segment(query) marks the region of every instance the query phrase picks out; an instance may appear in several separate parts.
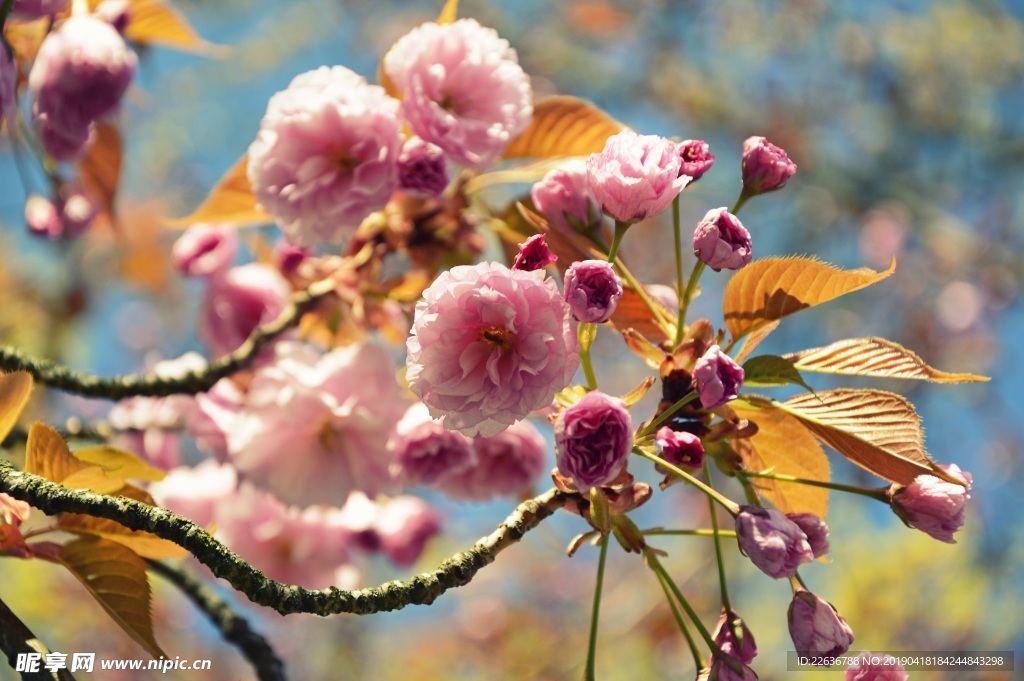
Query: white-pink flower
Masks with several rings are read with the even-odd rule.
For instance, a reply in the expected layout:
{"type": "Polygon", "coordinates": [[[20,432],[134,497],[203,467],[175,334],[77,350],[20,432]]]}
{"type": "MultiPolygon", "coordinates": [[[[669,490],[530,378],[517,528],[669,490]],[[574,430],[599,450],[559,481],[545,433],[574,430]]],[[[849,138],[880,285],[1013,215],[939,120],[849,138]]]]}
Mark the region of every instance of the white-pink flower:
{"type": "Polygon", "coordinates": [[[500,263],[483,263],[473,266],[459,266],[440,275],[419,300],[407,348],[407,379],[411,388],[429,408],[432,417],[441,419],[445,426],[469,436],[493,436],[534,410],[549,406],[556,392],[568,385],[579,364],[575,320],[554,282],[541,271],[511,270],[500,263]]]}
{"type": "Polygon", "coordinates": [[[686,175],[680,175],[681,161],[677,145],[668,139],[653,135],[641,136],[628,129],[609,137],[601,154],[592,154],[587,161],[589,186],[605,212],[617,220],[626,223],[637,221],[660,213],[669,207],[673,200],[692,179],[686,175]]]}
{"type": "Polygon", "coordinates": [[[238,484],[237,474],[234,467],[211,460],[206,460],[194,467],[183,466],[172,469],[163,480],[151,484],[148,490],[158,505],[166,508],[189,519],[201,527],[209,529],[218,520],[215,516],[215,509],[222,500],[233,498],[238,484]]]}
{"type": "Polygon", "coordinates": [[[375,528],[380,541],[380,548],[397,566],[406,567],[412,566],[422,553],[427,540],[439,533],[441,529],[441,518],[427,503],[418,497],[408,496],[401,496],[391,500],[380,508],[380,512],[375,521],[375,528]]]}
{"type": "Polygon", "coordinates": [[[492,437],[477,437],[472,440],[476,459],[476,464],[443,479],[439,487],[453,498],[469,500],[486,500],[502,496],[517,496],[528,492],[533,484],[537,482],[549,468],[546,453],[548,446],[538,429],[527,419],[510,425],[506,430],[492,437]]]}
{"type": "Polygon", "coordinates": [[[603,217],[601,206],[594,195],[589,183],[586,163],[579,159],[573,159],[551,170],[538,182],[531,187],[531,197],[536,208],[542,214],[555,226],[571,231],[588,231],[599,226],[603,217]]]}
{"type": "Polygon", "coordinates": [[[351,235],[367,215],[384,207],[398,185],[398,160],[402,145],[397,101],[346,67],[324,67],[296,76],[287,89],[272,96],[255,142],[248,148],[248,176],[261,207],[274,216],[290,242],[304,247],[321,242],[339,243],[351,235]]]}
{"type": "Polygon", "coordinates": [[[261,263],[248,263],[211,277],[203,301],[199,325],[199,336],[215,357],[234,351],[245,341],[256,327],[276,319],[287,305],[291,291],[290,285],[276,269],[261,263]]]}
{"type": "Polygon", "coordinates": [[[288,504],[342,504],[352,490],[361,489],[371,496],[394,488],[389,469],[391,459],[386,445],[392,429],[405,410],[393,363],[381,348],[368,344],[349,345],[324,354],[301,342],[281,342],[276,345],[274,361],[256,371],[246,396],[244,404],[227,435],[228,455],[243,477],[270,490],[288,504]]]}
{"type": "Polygon", "coordinates": [[[391,470],[396,478],[409,485],[434,484],[450,475],[456,474],[476,463],[471,441],[461,433],[447,429],[438,421],[432,418],[425,404],[417,402],[408,409],[397,425],[389,447],[393,451],[394,459],[391,470]]]}
{"type": "Polygon", "coordinates": [[[529,79],[519,64],[515,50],[491,28],[485,28],[473,19],[462,19],[449,24],[424,23],[398,40],[384,58],[383,70],[402,96],[402,111],[412,130],[423,139],[441,147],[454,162],[470,168],[481,169],[493,163],[504,150],[510,140],[525,129],[532,116],[532,96],[529,79]]]}

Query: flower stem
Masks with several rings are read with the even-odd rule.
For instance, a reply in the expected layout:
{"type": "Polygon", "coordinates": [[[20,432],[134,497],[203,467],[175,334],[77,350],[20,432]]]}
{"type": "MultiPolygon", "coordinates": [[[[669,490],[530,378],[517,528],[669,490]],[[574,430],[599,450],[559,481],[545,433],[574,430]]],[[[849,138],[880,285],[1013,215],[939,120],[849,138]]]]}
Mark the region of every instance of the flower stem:
{"type": "MultiPolygon", "coordinates": [[[[727,585],[719,532],[719,526],[716,509],[710,497],[708,501],[711,521],[714,538],[714,543],[721,591],[722,605],[725,610],[730,611],[731,607],[727,589],[727,585]]],[[[711,481],[710,468],[706,457],[703,462],[703,471],[705,480],[709,487],[711,487],[711,481]]]]}
{"type": "Polygon", "coordinates": [[[729,212],[735,215],[740,211],[750,197],[752,195],[747,193],[745,186],[741,191],[741,192],[733,206],[729,212]]]}
{"type": "Polygon", "coordinates": [[[696,487],[721,505],[733,516],[737,515],[739,511],[739,505],[725,497],[696,478],[677,467],[669,463],[656,455],[648,453],[638,447],[634,447],[633,452],[658,464],[681,478],[685,481],[696,487]]]}
{"type": "Polygon", "coordinates": [[[686,314],[690,303],[691,303],[697,283],[706,266],[702,260],[697,259],[695,263],[689,279],[687,283],[685,291],[680,301],[680,318],[685,320],[686,314]]]}
{"type": "Polygon", "coordinates": [[[637,439],[641,439],[651,434],[681,408],[696,399],[699,393],[691,392],[673,404],[640,432],[637,439]]]}
{"type": "Polygon", "coordinates": [[[801,478],[783,474],[778,474],[767,471],[754,472],[750,471],[742,471],[741,476],[763,478],[792,483],[825,488],[845,492],[857,494],[889,503],[888,488],[869,488],[801,478]]]}
{"type": "Polygon", "coordinates": [[[719,651],[718,647],[715,643],[710,634],[684,596],[678,587],[673,581],[652,550],[645,549],[645,559],[652,569],[663,579],[698,630],[704,640],[712,651],[719,651]]]}
{"type": "Polygon", "coordinates": [[[666,581],[659,572],[654,571],[675,619],[688,644],[694,659],[695,668],[699,670],[703,668],[705,663],[701,656],[700,651],[685,622],[666,581]]]}
{"type": "Polygon", "coordinates": [[[615,226],[615,230],[612,243],[608,255],[608,263],[614,263],[618,251],[622,240],[629,226],[628,223],[616,220],[615,226]]]}
{"type": "Polygon", "coordinates": [[[597,383],[591,359],[590,350],[592,342],[592,338],[591,334],[593,325],[586,323],[581,323],[578,327],[578,338],[580,345],[580,356],[581,364],[586,382],[587,389],[592,391],[597,389],[597,383]]]}
{"type": "Polygon", "coordinates": [[[679,195],[673,200],[672,207],[673,228],[677,274],[676,282],[678,305],[678,316],[675,336],[673,345],[677,346],[681,343],[685,321],[685,310],[682,304],[684,291],[683,277],[682,246],[680,222],[679,195]]]}
{"type": "Polygon", "coordinates": [[[716,531],[712,529],[669,530],[660,529],[642,530],[642,534],[646,536],[683,536],[710,537],[718,536],[723,537],[735,538],[736,534],[733,530],[720,530],[716,531]]]}
{"type": "Polygon", "coordinates": [[[584,677],[586,681],[595,681],[595,665],[597,634],[602,587],[604,576],[608,544],[608,535],[602,536],[598,568],[597,579],[595,587],[586,666],[584,677]]]}

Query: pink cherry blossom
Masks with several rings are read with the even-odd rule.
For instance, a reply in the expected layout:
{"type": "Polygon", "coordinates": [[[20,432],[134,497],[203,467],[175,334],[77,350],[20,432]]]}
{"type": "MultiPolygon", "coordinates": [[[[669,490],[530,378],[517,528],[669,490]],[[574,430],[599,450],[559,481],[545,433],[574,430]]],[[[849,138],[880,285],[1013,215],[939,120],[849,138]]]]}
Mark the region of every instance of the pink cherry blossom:
{"type": "Polygon", "coordinates": [[[691,433],[683,431],[673,431],[669,426],[663,426],[656,432],[656,442],[661,449],[661,457],[666,461],[675,465],[681,465],[696,468],[700,468],[703,464],[705,452],[703,445],[699,437],[691,433]]]}
{"type": "Polygon", "coordinates": [[[737,398],[744,379],[744,370],[729,357],[721,352],[720,346],[716,344],[710,346],[694,366],[693,375],[693,382],[698,392],[701,404],[704,409],[715,409],[737,398]]]}
{"type": "Polygon", "coordinates": [[[743,551],[756,566],[768,575],[776,579],[794,576],[801,564],[813,561],[814,555],[806,535],[799,526],[779,511],[751,506],[743,506],[736,518],[736,530],[738,543],[743,551]]]}
{"type": "Polygon", "coordinates": [[[633,435],[630,415],[624,401],[597,391],[588,393],[576,403],[565,409],[555,423],[554,434],[557,466],[560,474],[571,478],[580,492],[586,493],[591,489],[611,482],[623,471],[633,443],[633,435]]]}
{"type": "Polygon", "coordinates": [[[742,164],[743,190],[746,195],[755,195],[782,188],[797,170],[797,166],[789,158],[784,150],[769,142],[763,137],[754,136],[745,140],[743,145],[742,164]]]}
{"type": "Polygon", "coordinates": [[[409,485],[424,484],[429,485],[437,483],[448,476],[457,474],[475,464],[475,457],[471,441],[461,433],[447,429],[438,421],[430,417],[428,409],[422,402],[417,402],[408,409],[396,426],[395,433],[389,445],[395,459],[390,471],[396,478],[409,485]]]}
{"type": "Polygon", "coordinates": [[[469,436],[493,436],[534,410],[549,406],[556,392],[568,385],[579,364],[575,322],[555,283],[540,270],[532,272],[512,270],[499,263],[482,263],[475,266],[459,266],[440,275],[417,303],[411,334],[407,342],[407,377],[411,390],[421,398],[434,418],[441,419],[445,426],[469,436]]]}
{"type": "Polygon", "coordinates": [[[752,241],[749,233],[735,216],[728,212],[724,206],[708,212],[695,229],[693,239],[693,249],[698,258],[716,272],[723,269],[738,270],[750,263],[752,259],[752,241]]]}
{"type": "Polygon", "coordinates": [[[702,140],[685,140],[678,145],[681,160],[680,173],[691,177],[691,182],[698,180],[711,168],[715,160],[715,156],[710,153],[708,143],[702,140]]]}
{"type": "Polygon", "coordinates": [[[201,527],[209,529],[216,521],[215,509],[222,500],[229,499],[233,496],[238,485],[238,476],[233,466],[218,463],[212,460],[206,460],[194,467],[183,466],[172,469],[163,480],[151,484],[148,490],[157,504],[189,519],[201,527]]]}
{"type": "Polygon", "coordinates": [[[957,543],[953,536],[964,524],[967,502],[970,498],[971,474],[962,470],[955,464],[941,467],[953,476],[963,481],[966,487],[952,483],[931,475],[920,475],[909,485],[904,488],[896,488],[891,495],[892,508],[911,527],[918,529],[939,540],[948,543],[957,543]]]}
{"type": "Polygon", "coordinates": [[[418,497],[400,496],[383,505],[375,523],[375,528],[381,542],[381,549],[397,566],[406,567],[413,565],[422,553],[426,542],[441,531],[441,518],[427,503],[418,497]]]}
{"type": "Polygon", "coordinates": [[[398,185],[398,159],[401,148],[398,102],[385,94],[384,90],[342,66],[324,67],[296,76],[287,89],[272,96],[256,139],[250,146],[248,156],[248,177],[261,207],[274,216],[290,242],[304,247],[321,242],[339,243],[349,237],[367,216],[385,206],[398,185]]]}
{"type": "Polygon", "coordinates": [[[461,19],[449,24],[424,23],[398,40],[384,57],[383,70],[402,96],[402,111],[412,130],[423,139],[438,146],[455,162],[468,168],[481,169],[491,165],[504,150],[510,140],[525,129],[532,117],[532,96],[529,79],[519,64],[515,50],[492,29],[483,27],[475,19],[461,19]]]}
{"type": "Polygon", "coordinates": [[[201,223],[192,226],[183,233],[172,246],[172,257],[175,268],[184,275],[194,277],[210,276],[224,272],[233,264],[238,251],[238,242],[237,231],[230,225],[220,225],[201,223]]]}
{"type": "Polygon", "coordinates": [[[535,234],[519,245],[519,251],[513,262],[512,269],[531,271],[541,269],[557,261],[557,256],[548,249],[545,234],[535,234]]]}
{"type": "Polygon", "coordinates": [[[469,500],[486,500],[502,496],[518,496],[525,493],[541,478],[548,468],[547,457],[548,444],[535,426],[527,419],[513,424],[499,434],[489,437],[477,436],[472,440],[476,463],[461,472],[443,479],[439,487],[453,498],[469,500]]]}
{"type": "Polygon", "coordinates": [[[449,182],[447,160],[444,152],[439,146],[425,141],[416,135],[405,141],[400,154],[398,171],[400,188],[404,191],[429,197],[437,198],[443,193],[449,182]]]}
{"type": "Polygon", "coordinates": [[[245,393],[230,379],[221,379],[209,391],[195,395],[195,408],[186,415],[185,425],[187,432],[195,438],[198,448],[203,452],[223,462],[228,460],[227,434],[233,429],[235,421],[242,409],[245,399],[245,393]]]}
{"type": "Polygon", "coordinates": [[[814,559],[818,559],[829,552],[830,548],[829,538],[830,531],[823,519],[812,513],[791,513],[786,515],[792,521],[804,532],[811,548],[814,559]]]}
{"type": "Polygon", "coordinates": [[[552,225],[570,231],[588,231],[599,226],[603,216],[601,206],[590,187],[587,171],[587,163],[578,159],[573,159],[551,170],[531,188],[531,197],[536,209],[546,217],[552,225]]]}
{"type": "Polygon", "coordinates": [[[576,319],[581,322],[594,323],[602,323],[609,320],[614,313],[623,294],[622,282],[611,264],[602,260],[585,260],[573,263],[566,271],[564,277],[564,287],[565,297],[576,319]]]}
{"type": "Polygon", "coordinates": [[[234,351],[245,341],[256,327],[276,319],[287,305],[291,292],[289,284],[276,269],[260,263],[250,263],[229,270],[210,279],[203,301],[199,326],[199,336],[215,357],[234,351]]]}
{"type": "Polygon", "coordinates": [[[243,477],[274,492],[282,501],[299,506],[342,503],[355,488],[372,495],[395,488],[388,469],[392,459],[386,447],[392,429],[405,410],[393,363],[382,349],[372,344],[358,344],[337,348],[323,355],[309,345],[297,342],[278,342],[273,362],[256,370],[241,409],[227,435],[229,458],[243,477]]]}
{"type": "Polygon", "coordinates": [[[592,154],[587,161],[588,180],[595,197],[605,212],[617,220],[628,223],[644,219],[665,211],[690,180],[689,176],[680,174],[681,160],[677,146],[668,139],[656,136],[641,136],[629,129],[609,137],[601,154],[592,154]]]}

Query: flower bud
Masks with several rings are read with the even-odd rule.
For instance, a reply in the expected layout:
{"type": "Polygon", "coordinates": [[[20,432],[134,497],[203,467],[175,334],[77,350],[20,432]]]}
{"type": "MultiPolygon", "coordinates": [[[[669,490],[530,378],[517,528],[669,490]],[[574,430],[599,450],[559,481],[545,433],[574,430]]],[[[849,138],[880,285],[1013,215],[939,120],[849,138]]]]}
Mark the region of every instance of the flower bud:
{"type": "Polygon", "coordinates": [[[586,394],[581,400],[563,411],[554,427],[554,434],[558,469],[561,474],[572,478],[578,490],[585,494],[592,488],[611,482],[621,473],[632,448],[633,436],[630,415],[623,400],[595,391],[586,394]]]}
{"type": "Polygon", "coordinates": [[[757,655],[756,643],[752,634],[742,619],[733,610],[725,610],[721,615],[716,629],[713,635],[714,640],[724,654],[738,659],[746,664],[750,664],[757,655]]]}
{"type": "Polygon", "coordinates": [[[681,162],[680,169],[680,174],[689,176],[693,183],[712,167],[716,157],[709,152],[709,146],[704,140],[685,140],[678,145],[681,162]]]}
{"type": "Polygon", "coordinates": [[[741,549],[758,568],[773,578],[793,577],[802,563],[810,562],[815,558],[806,535],[799,526],[779,511],[751,506],[743,506],[736,518],[737,539],[741,549]]]}
{"type": "Polygon", "coordinates": [[[696,362],[693,372],[693,383],[698,391],[701,404],[704,409],[710,410],[721,406],[737,398],[744,379],[744,370],[729,357],[722,353],[718,345],[714,344],[709,347],[700,359],[696,362]]]}
{"type": "Polygon", "coordinates": [[[278,241],[273,250],[274,259],[281,273],[286,276],[290,276],[296,272],[300,264],[307,258],[313,255],[313,250],[294,245],[284,239],[278,241]]]}
{"type": "Polygon", "coordinates": [[[433,198],[439,197],[443,193],[449,182],[446,156],[441,148],[418,137],[414,136],[404,141],[398,161],[399,189],[433,198]]]}
{"type": "Polygon", "coordinates": [[[613,314],[623,293],[621,280],[609,262],[598,260],[587,260],[573,263],[566,272],[564,280],[565,297],[575,318],[580,322],[599,323],[607,321],[613,314]]]}
{"type": "Polygon", "coordinates": [[[661,449],[661,458],[670,463],[696,468],[700,468],[703,463],[705,451],[699,437],[692,433],[673,431],[669,426],[664,426],[656,433],[656,442],[661,449]]]}
{"type": "Polygon", "coordinates": [[[519,251],[511,268],[515,270],[532,271],[541,269],[557,261],[557,257],[547,247],[545,234],[538,234],[531,237],[519,246],[519,251]]]}
{"type": "Polygon", "coordinates": [[[963,525],[972,477],[970,473],[963,471],[955,464],[941,467],[949,473],[965,482],[967,487],[948,482],[932,475],[920,475],[907,487],[893,486],[890,490],[891,507],[904,521],[908,526],[918,529],[939,540],[948,543],[957,543],[953,536],[963,525]]]}
{"type": "Polygon", "coordinates": [[[829,529],[823,519],[812,513],[798,513],[796,514],[787,514],[788,518],[796,524],[805,534],[812,551],[814,559],[818,559],[829,551],[830,547],[828,539],[829,535],[829,529]]]}
{"type": "Polygon", "coordinates": [[[172,257],[175,268],[185,276],[200,277],[215,275],[226,271],[234,262],[238,249],[237,232],[229,226],[203,223],[188,228],[177,240],[172,249],[172,257]]]}
{"type": "Polygon", "coordinates": [[[531,189],[531,197],[536,209],[548,219],[552,225],[566,230],[586,232],[599,226],[602,219],[602,210],[589,185],[586,164],[580,160],[571,160],[549,171],[542,180],[534,184],[531,189]]]}
{"type": "Polygon", "coordinates": [[[752,669],[735,658],[718,656],[714,658],[709,674],[706,677],[708,681],[757,681],[758,678],[752,669]]]}
{"type": "Polygon", "coordinates": [[[700,260],[717,272],[723,269],[738,270],[750,263],[752,258],[752,243],[750,235],[737,218],[727,211],[724,206],[708,212],[695,229],[693,240],[694,253],[700,260]]]}
{"type": "Polygon", "coordinates": [[[851,629],[831,604],[806,590],[800,589],[794,595],[788,611],[789,630],[798,655],[807,657],[832,656],[844,653],[855,640],[851,629]]]}
{"type": "Polygon", "coordinates": [[[906,681],[909,677],[901,664],[893,657],[881,655],[874,655],[867,651],[863,651],[853,662],[848,665],[845,675],[845,681],[906,681]]]}
{"type": "Polygon", "coordinates": [[[763,137],[749,137],[743,144],[742,164],[743,192],[751,196],[782,188],[791,176],[795,174],[797,167],[789,158],[784,150],[770,143],[763,137]]]}
{"type": "Polygon", "coordinates": [[[471,440],[459,432],[446,429],[439,421],[431,418],[425,404],[418,402],[407,410],[395,428],[395,433],[389,444],[394,456],[394,462],[391,466],[391,474],[408,485],[425,484],[430,486],[450,475],[457,474],[476,463],[471,440]]]}

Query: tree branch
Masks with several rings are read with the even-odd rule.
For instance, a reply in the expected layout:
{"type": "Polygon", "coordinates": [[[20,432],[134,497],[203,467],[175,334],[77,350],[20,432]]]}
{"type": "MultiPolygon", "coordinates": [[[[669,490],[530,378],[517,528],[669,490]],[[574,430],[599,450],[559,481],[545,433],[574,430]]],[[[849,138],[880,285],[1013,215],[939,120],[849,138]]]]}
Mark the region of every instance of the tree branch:
{"type": "Polygon", "coordinates": [[[246,620],[232,610],[230,605],[216,594],[213,589],[181,566],[153,560],[147,560],[148,567],[172,583],[188,596],[204,613],[220,631],[224,639],[238,647],[246,659],[252,664],[260,681],[284,681],[286,677],[284,671],[284,664],[264,638],[250,628],[246,620]]]}
{"type": "Polygon", "coordinates": [[[44,384],[64,391],[91,397],[99,397],[117,400],[134,396],[161,397],[179,393],[196,394],[208,390],[218,381],[248,366],[263,347],[299,322],[302,316],[312,308],[319,299],[335,290],[335,282],[330,279],[324,279],[293,295],[291,302],[275,320],[256,328],[246,341],[234,351],[207,365],[204,370],[190,372],[184,376],[171,378],[152,373],[116,376],[105,378],[78,372],[44,359],[36,358],[9,346],[0,346],[0,369],[9,371],[24,370],[44,384]]]}
{"type": "MultiPolygon", "coordinates": [[[[7,655],[7,660],[12,669],[16,669],[16,661],[18,654],[30,654],[34,653],[42,655],[45,662],[45,655],[50,652],[46,647],[10,609],[4,602],[0,599],[0,649],[7,655]]],[[[74,681],[74,677],[66,668],[60,669],[52,673],[47,671],[41,664],[37,672],[21,672],[22,679],[34,681],[74,681]]]]}
{"type": "Polygon", "coordinates": [[[152,507],[124,497],[112,497],[79,490],[72,490],[34,475],[16,470],[10,462],[0,461],[0,490],[51,515],[63,512],[79,513],[114,520],[131,529],[147,531],[177,544],[190,552],[213,572],[258,605],[269,607],[282,614],[309,613],[323,616],[340,613],[369,614],[400,609],[408,605],[429,604],[446,591],[469,583],[478,570],[493,562],[499,552],[517,542],[528,532],[566,503],[569,496],[554,489],[520,504],[497,529],[468,550],[455,554],[431,572],[420,574],[405,582],[392,581],[373,588],[347,591],[332,587],[318,591],[272,581],[194,523],[165,509],[152,507]]]}

